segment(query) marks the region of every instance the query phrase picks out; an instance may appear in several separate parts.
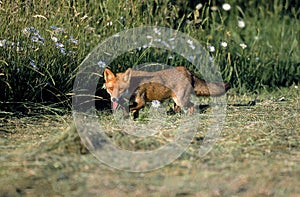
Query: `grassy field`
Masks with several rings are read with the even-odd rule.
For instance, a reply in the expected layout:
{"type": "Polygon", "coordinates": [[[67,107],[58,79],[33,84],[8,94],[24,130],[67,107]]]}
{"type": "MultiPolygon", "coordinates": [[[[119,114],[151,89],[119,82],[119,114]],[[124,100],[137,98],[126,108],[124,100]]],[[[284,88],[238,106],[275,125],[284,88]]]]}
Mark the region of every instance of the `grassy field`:
{"type": "MultiPolygon", "coordinates": [[[[112,196],[266,196],[297,196],[300,192],[299,188],[300,178],[299,158],[300,153],[299,112],[300,108],[299,97],[299,87],[293,87],[259,95],[256,106],[239,105],[253,99],[253,97],[245,96],[238,96],[229,92],[226,123],[212,151],[203,157],[198,157],[196,151],[201,141],[195,138],[188,149],[181,157],[170,164],[160,169],[143,173],[136,173],[117,170],[100,163],[92,154],[80,154],[80,140],[70,116],[48,116],[1,119],[0,141],[1,151],[0,183],[1,187],[1,196],[112,196]]],[[[135,147],[140,142],[126,141],[135,147]]]]}
{"type": "MultiPolygon", "coordinates": [[[[277,0],[270,2],[231,0],[226,4],[220,1],[147,1],[128,0],[124,1],[102,1],[92,0],[80,1],[66,0],[60,1],[48,0],[28,1],[18,0],[13,2],[0,0],[0,165],[0,197],[9,196],[298,196],[300,192],[300,116],[300,50],[299,46],[300,36],[300,10],[294,6],[299,4],[298,0],[283,1],[277,0]],[[111,168],[101,163],[82,146],[71,113],[71,96],[73,92],[73,83],[81,63],[94,47],[107,38],[121,31],[136,27],[149,25],[167,27],[181,31],[199,41],[219,66],[223,80],[231,82],[232,86],[227,95],[228,104],[226,118],[223,129],[212,150],[203,157],[198,157],[196,151],[203,141],[203,131],[199,126],[197,133],[188,149],[177,159],[165,167],[148,172],[133,173],[111,168]],[[255,105],[247,105],[254,100],[255,105]]],[[[172,59],[165,51],[150,49],[130,51],[115,59],[109,66],[114,72],[120,72],[130,67],[148,62],[157,62],[172,66],[183,65],[193,70],[189,62],[181,57],[172,54],[172,59]]],[[[161,131],[149,141],[129,138],[117,129],[112,130],[106,134],[122,148],[137,150],[154,149],[172,138],[172,133],[161,131]]],[[[111,114],[99,111],[107,127],[116,128],[111,114]]],[[[210,111],[209,107],[202,115],[204,128],[210,111]]],[[[170,117],[171,121],[180,119],[180,113],[170,117]]],[[[105,92],[101,87],[102,77],[98,88],[99,92],[105,92]]],[[[203,99],[204,104],[209,99],[203,99]]],[[[146,121],[142,118],[137,121],[146,121]]]]}

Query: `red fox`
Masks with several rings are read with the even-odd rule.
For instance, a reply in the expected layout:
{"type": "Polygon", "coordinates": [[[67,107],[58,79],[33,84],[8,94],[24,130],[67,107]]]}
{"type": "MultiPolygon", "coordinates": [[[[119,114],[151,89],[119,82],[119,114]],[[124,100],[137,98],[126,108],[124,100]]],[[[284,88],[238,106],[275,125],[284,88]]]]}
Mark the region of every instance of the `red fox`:
{"type": "Polygon", "coordinates": [[[190,101],[190,96],[193,92],[198,96],[219,96],[224,94],[230,88],[230,84],[221,82],[217,83],[207,83],[203,80],[197,77],[183,66],[152,72],[142,71],[136,71],[129,68],[123,73],[118,73],[115,75],[106,67],[104,71],[105,86],[107,91],[111,97],[113,111],[115,110],[118,104],[122,104],[126,98],[134,103],[129,106],[129,111],[133,111],[134,118],[138,118],[138,111],[145,106],[146,102],[157,100],[163,100],[171,97],[175,103],[175,111],[179,111],[181,108],[188,111],[188,113],[193,113],[194,109],[194,105],[190,101]]]}

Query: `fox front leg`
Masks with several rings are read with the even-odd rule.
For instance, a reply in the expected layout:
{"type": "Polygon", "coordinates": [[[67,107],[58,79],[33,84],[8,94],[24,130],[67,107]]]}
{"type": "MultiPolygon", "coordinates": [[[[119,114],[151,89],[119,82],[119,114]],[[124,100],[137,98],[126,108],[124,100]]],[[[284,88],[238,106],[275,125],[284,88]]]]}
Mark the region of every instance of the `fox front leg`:
{"type": "Polygon", "coordinates": [[[134,101],[133,100],[133,104],[129,106],[130,111],[133,112],[134,119],[138,118],[139,112],[140,109],[144,107],[146,103],[145,92],[140,93],[139,91],[136,91],[136,94],[132,97],[134,101]]]}
{"type": "Polygon", "coordinates": [[[132,104],[129,108],[132,113],[133,111],[133,117],[134,119],[138,118],[139,114],[139,110],[145,106],[145,102],[141,102],[137,103],[135,101],[133,106],[132,104]]]}
{"type": "Polygon", "coordinates": [[[133,110],[133,118],[134,120],[138,118],[139,114],[139,110],[133,110]]]}

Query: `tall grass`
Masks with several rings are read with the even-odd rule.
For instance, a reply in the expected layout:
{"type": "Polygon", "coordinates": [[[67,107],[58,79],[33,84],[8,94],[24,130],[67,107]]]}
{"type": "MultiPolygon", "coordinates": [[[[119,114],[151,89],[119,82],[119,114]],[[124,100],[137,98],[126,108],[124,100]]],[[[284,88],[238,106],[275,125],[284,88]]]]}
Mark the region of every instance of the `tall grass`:
{"type": "MultiPolygon", "coordinates": [[[[229,0],[230,9],[225,9],[220,1],[207,1],[200,5],[193,1],[146,1],[129,0],[123,1],[99,1],[95,0],[81,1],[66,0],[60,1],[48,0],[26,1],[18,0],[13,2],[5,1],[0,1],[0,102],[0,108],[4,108],[9,103],[28,101],[35,102],[53,102],[64,103],[72,91],[72,85],[78,66],[88,53],[99,43],[106,38],[122,30],[145,25],[157,25],[177,29],[186,33],[198,40],[205,47],[220,66],[224,79],[231,82],[238,92],[250,91],[268,87],[289,86],[295,83],[299,83],[300,75],[300,51],[299,42],[300,36],[299,9],[292,6],[297,4],[297,0],[291,1],[277,0],[271,3],[252,0],[247,2],[236,0],[229,0]]],[[[125,57],[111,66],[114,71],[120,71],[141,61],[155,61],[151,55],[140,58],[141,54],[136,53],[137,57],[125,57]],[[117,63],[125,66],[118,68],[117,63]]],[[[174,66],[185,62],[176,58],[171,61],[165,58],[163,61],[174,66]]]]}

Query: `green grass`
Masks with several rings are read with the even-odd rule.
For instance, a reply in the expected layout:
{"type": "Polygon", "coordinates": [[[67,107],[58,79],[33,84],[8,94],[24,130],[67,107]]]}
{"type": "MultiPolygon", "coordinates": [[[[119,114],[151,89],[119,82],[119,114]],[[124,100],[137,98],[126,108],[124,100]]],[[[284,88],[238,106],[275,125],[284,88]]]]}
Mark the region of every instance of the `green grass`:
{"type": "MultiPolygon", "coordinates": [[[[202,142],[203,130],[199,129],[195,137],[186,152],[170,164],[160,169],[142,173],[134,173],[113,169],[101,163],[91,154],[80,154],[80,140],[71,116],[62,116],[42,115],[38,117],[29,117],[17,118],[13,117],[0,119],[0,184],[0,195],[5,196],[15,196],[19,195],[30,196],[34,195],[55,196],[65,195],[72,196],[117,196],[211,196],[296,196],[300,193],[298,185],[300,181],[299,158],[300,149],[299,122],[299,87],[289,87],[270,92],[265,91],[257,99],[257,106],[234,106],[233,104],[246,103],[254,98],[245,95],[243,96],[229,95],[228,100],[227,117],[222,131],[216,143],[211,151],[203,157],[197,157],[197,151],[202,142]]],[[[116,129],[112,129],[106,134],[118,145],[135,150],[150,149],[170,137],[168,131],[162,131],[159,137],[142,141],[123,134],[116,129]]],[[[116,127],[110,116],[105,114],[101,121],[108,127],[116,127]]],[[[206,119],[202,123],[207,124],[206,119]]],[[[208,116],[205,112],[204,116],[208,116]]]]}
{"type": "MultiPolygon", "coordinates": [[[[231,9],[227,11],[223,10],[221,3],[214,4],[210,2],[204,4],[200,10],[196,10],[195,5],[182,0],[175,3],[168,1],[101,1],[57,1],[51,0],[46,2],[40,1],[31,2],[17,1],[13,3],[6,1],[1,1],[0,8],[0,55],[0,108],[6,110],[16,109],[19,102],[38,102],[43,103],[54,102],[61,106],[69,106],[69,99],[72,92],[73,81],[79,65],[85,57],[95,46],[106,38],[125,29],[147,25],[156,25],[180,30],[196,39],[208,50],[211,45],[216,49],[210,54],[220,66],[224,80],[231,82],[239,94],[256,90],[273,88],[281,86],[288,86],[299,83],[300,73],[300,57],[299,40],[300,34],[299,11],[293,7],[293,2],[277,0],[270,5],[266,2],[250,1],[246,3],[238,0],[230,1],[231,9]],[[245,22],[245,27],[238,27],[238,21],[245,22]],[[221,42],[227,42],[227,47],[221,46],[221,42]],[[243,49],[240,45],[244,43],[247,47],[243,49]]],[[[170,60],[150,50],[149,54],[135,51],[134,55],[125,55],[109,65],[114,71],[122,71],[129,67],[146,62],[160,61],[171,66],[182,65],[189,66],[184,60],[177,58],[170,60]]]]}

